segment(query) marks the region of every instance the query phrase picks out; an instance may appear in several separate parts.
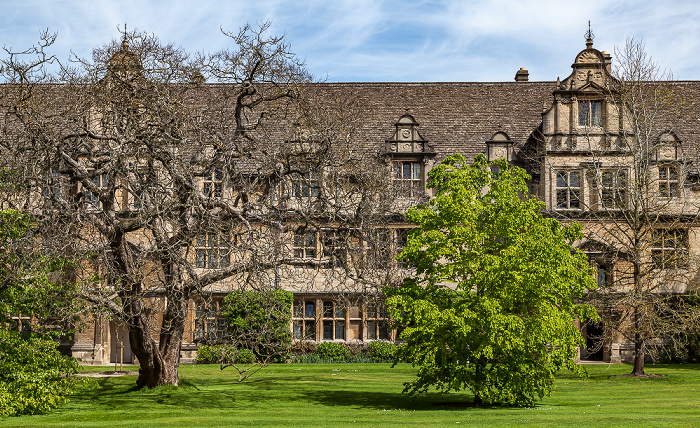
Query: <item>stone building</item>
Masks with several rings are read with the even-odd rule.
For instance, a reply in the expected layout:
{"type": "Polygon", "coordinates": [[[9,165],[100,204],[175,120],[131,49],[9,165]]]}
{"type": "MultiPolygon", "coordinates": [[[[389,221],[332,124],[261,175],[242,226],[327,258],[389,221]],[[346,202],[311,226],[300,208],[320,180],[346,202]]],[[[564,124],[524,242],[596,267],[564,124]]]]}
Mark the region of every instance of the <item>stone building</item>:
{"type": "MultiPolygon", "coordinates": [[[[317,96],[330,99],[340,96],[352,98],[361,112],[352,141],[365,152],[383,163],[398,189],[397,200],[423,201],[430,197],[425,185],[428,170],[448,155],[461,152],[469,159],[482,152],[490,159],[506,158],[510,164],[524,167],[532,177],[528,189],[545,204],[547,214],[563,220],[583,222],[588,237],[578,244],[599,268],[599,284],[615,283],[618,290],[630,290],[630,261],[641,254],[654,272],[684,271],[681,276],[653,277],[652,283],[664,282],[659,292],[681,294],[695,283],[690,273],[697,267],[694,256],[700,255],[699,229],[694,220],[700,204],[697,164],[693,158],[700,131],[700,110],[695,107],[700,97],[700,81],[665,82],[666,88],[673,90],[682,101],[682,113],[667,121],[672,127],[652,126],[654,133],[643,157],[634,148],[635,118],[620,103],[620,92],[611,76],[612,55],[595,49],[589,38],[584,49],[575,56],[569,77],[546,81],[530,81],[527,69],[517,69],[514,82],[462,83],[328,83],[312,85],[317,96]],[[653,220],[647,228],[648,246],[630,250],[617,235],[625,235],[630,225],[618,221],[640,205],[654,200],[653,220]],[[643,195],[631,184],[641,182],[642,176],[647,177],[643,195]]],[[[288,243],[296,259],[307,260],[274,281],[295,293],[292,328],[296,339],[347,341],[396,340],[396,332],[390,330],[381,303],[367,300],[366,294],[344,305],[337,297],[339,290],[323,271],[334,268],[333,233],[321,231],[313,234],[297,233],[288,243]],[[309,266],[316,266],[313,275],[308,278],[309,266]]],[[[97,315],[64,346],[74,355],[90,363],[133,362],[125,324],[97,315]]],[[[198,340],[215,335],[223,328],[218,309],[219,301],[234,285],[224,281],[206,289],[213,298],[206,304],[192,300],[187,307],[188,317],[181,354],[183,361],[194,359],[198,340]]],[[[632,355],[629,341],[621,334],[601,335],[604,325],[580,326],[589,338],[589,350],[581,351],[581,357],[613,361],[629,361],[632,355]]],[[[366,244],[365,252],[376,251],[391,261],[409,227],[397,213],[379,232],[381,245],[366,244]]],[[[310,171],[296,173],[302,179],[288,187],[296,198],[313,198],[324,184],[310,171]]],[[[216,170],[201,173],[196,184],[204,194],[226,194],[225,182],[216,170]]],[[[210,240],[194,247],[197,269],[207,269],[223,246],[210,240]]],[[[217,255],[217,263],[228,266],[230,260],[217,255]]],[[[150,304],[156,306],[161,296],[154,292],[150,304]]]]}

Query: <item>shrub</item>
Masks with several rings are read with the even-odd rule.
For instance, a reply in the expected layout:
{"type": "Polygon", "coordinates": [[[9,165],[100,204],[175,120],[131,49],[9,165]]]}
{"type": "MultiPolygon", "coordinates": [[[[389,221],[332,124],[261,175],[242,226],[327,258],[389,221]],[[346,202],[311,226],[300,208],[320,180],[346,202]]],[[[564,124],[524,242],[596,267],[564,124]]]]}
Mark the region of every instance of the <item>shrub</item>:
{"type": "Polygon", "coordinates": [[[256,361],[256,357],[252,351],[248,349],[240,349],[237,354],[235,360],[236,363],[243,364],[251,364],[255,362],[256,361]]]}
{"type": "Polygon", "coordinates": [[[393,362],[395,358],[397,350],[397,346],[393,343],[381,341],[372,341],[367,346],[367,351],[370,356],[377,362],[393,362]]]}
{"type": "Polygon", "coordinates": [[[321,358],[336,361],[346,361],[350,359],[351,355],[350,350],[341,343],[329,342],[320,342],[316,347],[312,354],[320,357],[321,358]]]}
{"type": "Polygon", "coordinates": [[[228,323],[231,343],[243,348],[252,350],[258,360],[265,361],[269,359],[277,360],[286,358],[291,344],[292,337],[289,327],[291,320],[291,308],[293,301],[293,293],[283,290],[274,290],[270,291],[235,291],[226,296],[223,302],[222,312],[228,323]]]}
{"type": "Polygon", "coordinates": [[[200,345],[197,352],[197,363],[202,364],[221,364],[219,363],[229,364],[235,362],[238,351],[232,347],[228,347],[227,346],[222,356],[223,345],[200,345]]]}
{"type": "Polygon", "coordinates": [[[44,336],[34,334],[28,335],[13,331],[0,331],[0,416],[12,416],[41,413],[57,406],[68,395],[73,392],[77,384],[84,381],[70,376],[78,372],[78,365],[75,360],[60,354],[57,349],[58,343],[44,336]]]}

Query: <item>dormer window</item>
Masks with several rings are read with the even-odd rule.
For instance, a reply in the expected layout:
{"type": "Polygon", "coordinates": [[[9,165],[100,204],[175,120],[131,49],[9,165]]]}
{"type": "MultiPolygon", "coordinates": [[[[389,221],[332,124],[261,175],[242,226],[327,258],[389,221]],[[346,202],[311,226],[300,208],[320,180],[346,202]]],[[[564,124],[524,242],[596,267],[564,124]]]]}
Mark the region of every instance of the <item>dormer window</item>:
{"type": "Polygon", "coordinates": [[[584,127],[602,127],[602,101],[597,101],[585,100],[583,101],[579,101],[578,106],[578,114],[579,126],[584,127]]]}
{"type": "Polygon", "coordinates": [[[422,177],[422,162],[410,161],[394,161],[394,183],[397,188],[398,196],[403,197],[418,197],[423,195],[424,187],[422,177]]]}

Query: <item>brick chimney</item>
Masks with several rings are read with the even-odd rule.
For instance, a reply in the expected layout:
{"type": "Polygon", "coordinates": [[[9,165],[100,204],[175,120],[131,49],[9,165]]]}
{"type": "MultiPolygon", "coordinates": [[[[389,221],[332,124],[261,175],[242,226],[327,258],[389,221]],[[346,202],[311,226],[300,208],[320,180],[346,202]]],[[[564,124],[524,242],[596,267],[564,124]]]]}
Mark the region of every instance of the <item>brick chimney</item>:
{"type": "Polygon", "coordinates": [[[528,80],[529,75],[528,71],[524,68],[520,68],[516,73],[515,77],[515,81],[518,82],[527,82],[528,80]]]}

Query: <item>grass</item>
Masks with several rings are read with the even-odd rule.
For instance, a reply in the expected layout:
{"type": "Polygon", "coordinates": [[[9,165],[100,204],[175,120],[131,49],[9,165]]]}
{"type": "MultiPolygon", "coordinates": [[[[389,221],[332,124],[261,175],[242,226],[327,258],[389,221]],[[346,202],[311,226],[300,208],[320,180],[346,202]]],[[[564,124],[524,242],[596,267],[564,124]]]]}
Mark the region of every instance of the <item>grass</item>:
{"type": "MultiPolygon", "coordinates": [[[[472,408],[465,405],[472,400],[469,394],[455,393],[446,395],[430,393],[414,398],[401,393],[402,383],[413,378],[415,370],[406,364],[391,369],[388,364],[279,364],[264,369],[246,382],[238,383],[232,371],[220,371],[216,365],[182,366],[180,370],[181,388],[165,387],[148,390],[135,390],[135,376],[99,379],[99,388],[84,389],[55,411],[44,415],[1,419],[0,426],[37,427],[153,427],[174,426],[195,427],[218,426],[406,426],[436,425],[463,426],[664,426],[687,427],[700,425],[700,365],[649,365],[647,372],[665,376],[651,379],[615,377],[632,371],[628,365],[589,365],[590,380],[581,380],[564,371],[558,378],[554,393],[533,408],[472,408]]],[[[85,371],[104,371],[106,367],[85,367],[85,371]]]]}

